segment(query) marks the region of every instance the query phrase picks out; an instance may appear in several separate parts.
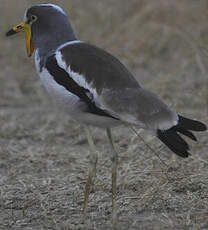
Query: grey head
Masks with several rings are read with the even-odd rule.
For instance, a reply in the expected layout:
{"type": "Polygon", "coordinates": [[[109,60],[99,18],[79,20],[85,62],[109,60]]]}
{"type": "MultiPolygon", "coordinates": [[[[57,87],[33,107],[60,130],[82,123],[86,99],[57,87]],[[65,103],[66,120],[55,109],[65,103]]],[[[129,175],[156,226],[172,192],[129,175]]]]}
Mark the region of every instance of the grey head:
{"type": "Polygon", "coordinates": [[[32,39],[34,43],[36,49],[38,49],[40,58],[47,56],[52,52],[54,52],[59,46],[68,41],[78,40],[77,39],[74,33],[69,19],[65,12],[59,6],[52,4],[41,4],[39,5],[33,6],[25,12],[24,21],[30,24],[31,26],[32,39]]]}

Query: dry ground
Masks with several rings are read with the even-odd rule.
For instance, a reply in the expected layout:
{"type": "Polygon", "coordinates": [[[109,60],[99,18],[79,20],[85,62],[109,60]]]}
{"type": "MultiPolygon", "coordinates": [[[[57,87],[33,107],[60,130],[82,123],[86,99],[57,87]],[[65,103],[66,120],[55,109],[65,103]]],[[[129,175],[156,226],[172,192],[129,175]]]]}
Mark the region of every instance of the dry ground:
{"type": "MultiPolygon", "coordinates": [[[[25,230],[52,229],[56,230],[83,229],[111,229],[111,173],[110,150],[104,131],[96,129],[93,131],[97,147],[100,153],[97,176],[89,204],[86,223],[80,224],[80,212],[83,202],[83,192],[87,176],[89,157],[87,142],[81,126],[65,115],[55,111],[34,69],[33,59],[26,58],[23,34],[8,38],[3,35],[13,25],[21,21],[25,8],[40,1],[28,1],[0,0],[0,229],[25,230]]],[[[68,0],[64,1],[53,1],[64,7],[69,15],[79,38],[107,49],[121,59],[143,85],[157,94],[176,110],[184,115],[207,122],[208,106],[207,65],[208,25],[208,0],[202,0],[104,0],[68,0]]],[[[208,157],[207,148],[208,144],[207,133],[198,134],[199,143],[192,143],[192,156],[184,160],[174,156],[157,140],[146,135],[141,130],[140,133],[149,145],[156,150],[166,165],[161,162],[156,155],[145,146],[142,141],[126,128],[120,127],[113,131],[119,154],[118,194],[117,201],[119,210],[117,226],[119,230],[136,229],[168,229],[208,229],[208,157]]]]}

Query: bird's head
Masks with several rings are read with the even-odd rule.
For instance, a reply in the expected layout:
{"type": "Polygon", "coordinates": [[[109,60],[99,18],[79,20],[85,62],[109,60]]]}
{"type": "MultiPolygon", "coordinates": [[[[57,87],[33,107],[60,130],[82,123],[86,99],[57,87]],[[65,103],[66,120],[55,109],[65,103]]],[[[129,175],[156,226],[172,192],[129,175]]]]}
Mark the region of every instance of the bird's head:
{"type": "Polygon", "coordinates": [[[63,40],[63,38],[68,38],[65,40],[70,40],[69,35],[74,36],[69,20],[66,14],[61,7],[53,4],[41,4],[39,5],[33,6],[26,10],[24,16],[23,22],[15,26],[6,33],[6,36],[10,36],[20,32],[25,32],[26,47],[27,53],[29,57],[33,55],[34,50],[42,45],[42,46],[46,46],[50,44],[51,46],[59,41],[63,40]]]}

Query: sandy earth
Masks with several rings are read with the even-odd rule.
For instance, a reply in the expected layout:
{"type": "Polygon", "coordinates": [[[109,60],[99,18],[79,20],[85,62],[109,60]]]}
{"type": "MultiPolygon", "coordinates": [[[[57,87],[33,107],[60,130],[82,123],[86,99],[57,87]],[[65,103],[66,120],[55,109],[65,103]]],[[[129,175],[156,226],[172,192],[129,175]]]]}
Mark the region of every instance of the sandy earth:
{"type": "MultiPolygon", "coordinates": [[[[25,8],[40,1],[28,1],[24,0],[17,4],[10,0],[1,0],[0,5],[0,147],[0,229],[30,230],[51,229],[57,230],[72,229],[112,229],[111,220],[111,171],[110,150],[104,130],[92,129],[99,156],[97,175],[90,198],[85,225],[80,223],[80,214],[83,203],[83,193],[89,165],[89,152],[86,138],[81,126],[54,108],[35,71],[33,60],[26,57],[23,34],[8,39],[3,35],[13,25],[21,21],[25,8]]],[[[79,38],[101,47],[116,55],[133,73],[142,85],[156,93],[175,110],[186,116],[207,122],[208,107],[207,60],[208,28],[207,1],[183,0],[162,0],[154,1],[130,0],[114,0],[96,1],[72,0],[70,1],[52,1],[64,7],[69,15],[79,38]]],[[[208,158],[207,149],[208,143],[207,132],[197,134],[199,143],[190,142],[192,155],[185,160],[175,156],[155,138],[149,136],[142,130],[137,130],[148,145],[156,151],[162,161],[130,130],[124,127],[113,129],[114,139],[119,153],[118,194],[117,198],[118,210],[117,229],[122,230],[144,229],[148,230],[208,229],[208,158]]]]}

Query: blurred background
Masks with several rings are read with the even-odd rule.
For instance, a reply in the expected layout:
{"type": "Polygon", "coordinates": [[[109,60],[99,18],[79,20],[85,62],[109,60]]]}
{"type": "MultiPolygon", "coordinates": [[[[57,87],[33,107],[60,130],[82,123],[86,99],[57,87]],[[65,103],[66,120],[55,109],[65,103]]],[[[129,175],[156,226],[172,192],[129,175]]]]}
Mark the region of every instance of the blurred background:
{"type": "MultiPolygon", "coordinates": [[[[208,29],[207,25],[208,17],[207,11],[208,7],[208,2],[205,0],[194,1],[196,0],[159,0],[155,1],[135,0],[128,1],[122,0],[109,0],[101,1],[91,0],[86,2],[83,0],[76,0],[64,1],[60,0],[50,2],[61,5],[69,15],[75,31],[79,39],[83,40],[101,47],[116,55],[120,59],[142,84],[160,94],[172,103],[178,106],[191,105],[198,97],[200,104],[204,105],[200,113],[207,111],[207,55],[208,29]]],[[[21,3],[14,3],[13,1],[1,0],[0,7],[0,32],[1,64],[0,78],[3,83],[0,85],[1,97],[1,105],[9,105],[13,103],[26,105],[31,104],[31,100],[35,103],[43,103],[43,97],[44,93],[39,84],[39,80],[35,73],[33,59],[26,58],[24,34],[8,38],[3,35],[9,28],[22,20],[25,9],[32,5],[45,2],[46,1],[26,0],[21,0],[21,3]]]]}
{"type": "MultiPolygon", "coordinates": [[[[12,226],[21,229],[25,226],[29,226],[33,229],[47,229],[51,226],[55,229],[67,229],[62,226],[72,226],[69,229],[82,229],[82,226],[78,228],[79,210],[76,205],[82,206],[83,190],[88,168],[87,149],[86,139],[80,126],[69,119],[67,115],[59,115],[52,110],[50,100],[35,71],[34,58],[28,58],[26,54],[24,34],[19,34],[8,38],[4,35],[11,27],[22,21],[25,9],[32,5],[46,2],[47,1],[27,0],[16,1],[8,0],[0,0],[0,154],[1,194],[0,225],[2,230],[12,226]],[[68,212],[74,217],[73,221],[68,220],[68,212]],[[28,215],[20,213],[22,209],[27,210],[28,215]],[[47,198],[41,193],[42,189],[47,192],[47,198]]],[[[208,0],[107,0],[103,1],[95,0],[64,0],[54,1],[49,2],[62,6],[69,16],[74,29],[79,39],[103,48],[118,57],[134,75],[142,85],[159,95],[169,105],[177,111],[186,116],[207,122],[208,108],[208,24],[208,0]]],[[[120,186],[118,202],[123,212],[120,229],[139,229],[137,219],[142,229],[176,229],[187,227],[191,229],[207,229],[208,225],[206,216],[208,212],[206,205],[208,188],[204,185],[208,178],[207,169],[207,135],[200,134],[200,144],[193,146],[193,156],[183,163],[178,158],[173,160],[167,149],[162,149],[161,155],[172,170],[172,183],[160,184],[159,178],[163,178],[167,182],[163,174],[146,174],[143,170],[149,167],[160,169],[161,163],[154,154],[148,152],[143,144],[129,131],[119,127],[116,133],[115,140],[120,149],[120,178],[118,182],[120,186]],[[122,200],[129,194],[140,198],[138,200],[122,200]],[[152,193],[145,195],[151,186],[152,193]],[[185,184],[189,184],[188,193],[185,184]],[[172,186],[178,188],[172,192],[172,186]],[[180,209],[180,216],[175,215],[180,209]],[[139,175],[138,170],[144,172],[139,175]],[[170,191],[172,197],[167,196],[170,191]],[[154,200],[155,194],[159,196],[154,200]],[[133,147],[128,147],[129,142],[133,147]]],[[[110,168],[110,163],[105,155],[109,150],[103,133],[95,128],[96,140],[99,151],[104,153],[101,157],[101,163],[98,174],[96,192],[90,207],[89,229],[105,229],[109,227],[110,199],[110,174],[106,175],[110,168]],[[103,207],[97,208],[100,199],[107,196],[107,200],[102,200],[103,207]],[[98,212],[101,217],[97,217],[98,212]]],[[[159,144],[153,139],[144,136],[145,140],[153,147],[158,148],[159,144]]]]}

